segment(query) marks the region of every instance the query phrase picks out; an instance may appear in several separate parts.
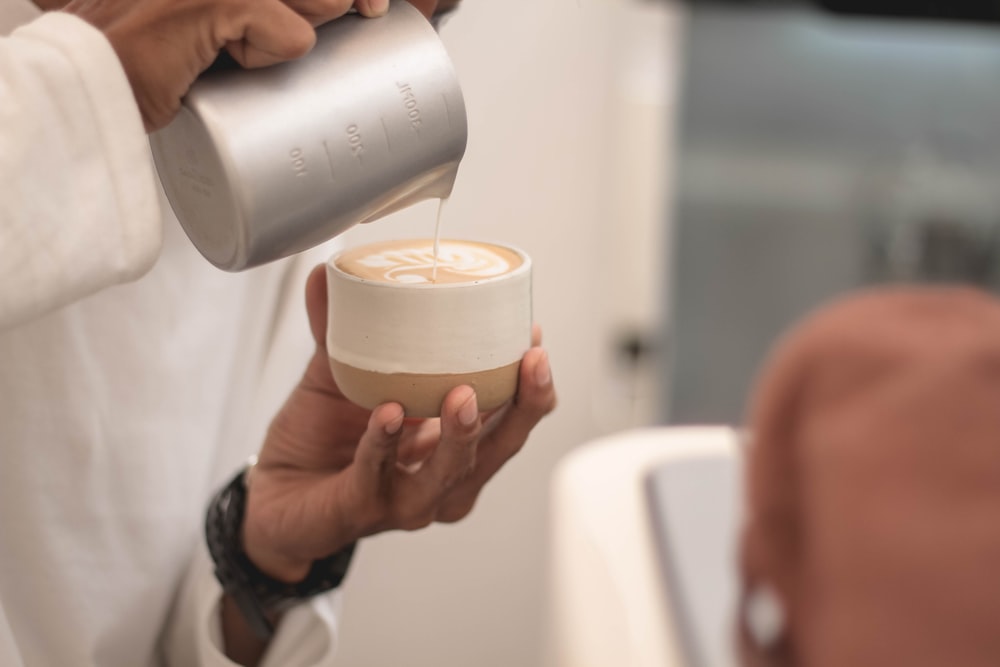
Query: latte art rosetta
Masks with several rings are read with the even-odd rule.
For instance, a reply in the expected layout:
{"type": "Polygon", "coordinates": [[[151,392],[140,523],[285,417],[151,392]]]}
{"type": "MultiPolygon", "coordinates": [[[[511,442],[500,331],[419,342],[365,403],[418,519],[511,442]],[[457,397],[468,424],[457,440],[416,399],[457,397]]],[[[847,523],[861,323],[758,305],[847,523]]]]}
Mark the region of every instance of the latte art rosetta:
{"type": "Polygon", "coordinates": [[[516,254],[506,249],[482,243],[453,241],[442,241],[439,248],[435,275],[435,255],[432,241],[398,241],[369,246],[361,252],[348,252],[337,263],[342,269],[361,278],[383,282],[407,284],[469,282],[502,275],[515,269],[521,262],[516,254]]]}
{"type": "MultiPolygon", "coordinates": [[[[386,281],[407,283],[419,283],[428,282],[427,271],[433,271],[435,263],[433,247],[419,247],[387,251],[359,259],[358,263],[369,268],[381,270],[386,281]]],[[[442,244],[437,259],[437,270],[474,278],[500,275],[510,270],[510,265],[500,257],[484,248],[465,245],[449,244],[442,244]]]]}

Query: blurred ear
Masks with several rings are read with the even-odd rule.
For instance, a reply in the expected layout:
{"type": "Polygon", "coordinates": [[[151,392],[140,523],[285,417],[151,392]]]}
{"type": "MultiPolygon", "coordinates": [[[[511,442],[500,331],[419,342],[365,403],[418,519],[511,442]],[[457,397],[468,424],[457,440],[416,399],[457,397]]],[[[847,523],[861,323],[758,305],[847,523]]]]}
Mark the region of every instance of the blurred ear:
{"type": "Polygon", "coordinates": [[[324,348],[328,317],[326,269],[324,264],[320,264],[312,270],[306,282],[306,306],[312,335],[318,347],[324,348]]]}

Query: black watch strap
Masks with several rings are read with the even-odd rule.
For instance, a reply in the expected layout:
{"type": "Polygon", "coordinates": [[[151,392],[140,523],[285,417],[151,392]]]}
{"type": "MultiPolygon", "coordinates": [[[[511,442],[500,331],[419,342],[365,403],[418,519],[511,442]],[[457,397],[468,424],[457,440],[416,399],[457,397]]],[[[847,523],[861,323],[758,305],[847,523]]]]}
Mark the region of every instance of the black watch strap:
{"type": "Polygon", "coordinates": [[[277,580],[260,571],[244,552],[241,539],[241,531],[246,504],[247,492],[245,481],[247,471],[243,470],[214,496],[207,510],[205,525],[207,547],[215,565],[215,575],[225,592],[231,596],[256,635],[265,641],[273,637],[275,615],[302,600],[330,590],[340,585],[346,575],[356,544],[352,543],[332,555],[315,561],[306,577],[301,582],[289,583],[277,580]]]}

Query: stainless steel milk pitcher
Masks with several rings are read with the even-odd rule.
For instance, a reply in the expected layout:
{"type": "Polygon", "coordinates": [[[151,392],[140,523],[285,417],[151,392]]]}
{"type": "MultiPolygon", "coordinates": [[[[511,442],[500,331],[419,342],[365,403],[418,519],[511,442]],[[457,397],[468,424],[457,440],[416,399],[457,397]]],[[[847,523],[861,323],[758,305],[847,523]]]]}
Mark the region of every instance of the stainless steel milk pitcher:
{"type": "Polygon", "coordinates": [[[211,263],[224,270],[238,271],[311,248],[362,222],[371,221],[424,199],[449,196],[467,143],[467,122],[464,101],[455,71],[432,25],[405,0],[393,0],[387,15],[373,20],[350,14],[319,28],[315,48],[300,60],[257,70],[208,71],[192,86],[175,121],[151,137],[154,160],[170,204],[192,242],[211,263]]]}

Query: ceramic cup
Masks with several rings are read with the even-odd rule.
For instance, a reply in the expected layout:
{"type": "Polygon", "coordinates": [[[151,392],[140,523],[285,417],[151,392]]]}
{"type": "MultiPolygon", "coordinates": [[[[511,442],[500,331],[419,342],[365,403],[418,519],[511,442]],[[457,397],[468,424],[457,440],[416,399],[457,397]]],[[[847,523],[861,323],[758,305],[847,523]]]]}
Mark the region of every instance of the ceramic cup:
{"type": "Polygon", "coordinates": [[[441,240],[436,257],[432,239],[409,239],[376,243],[343,250],[327,262],[329,320],[326,341],[333,377],[348,400],[370,409],[389,401],[399,402],[409,417],[438,417],[447,392],[465,383],[476,390],[480,411],[496,409],[515,395],[521,357],[530,348],[532,323],[531,260],[523,251],[509,246],[475,241],[441,240]]]}

